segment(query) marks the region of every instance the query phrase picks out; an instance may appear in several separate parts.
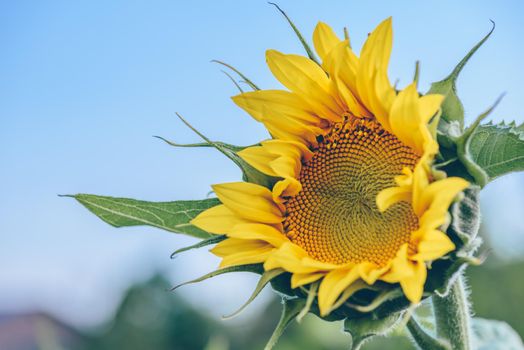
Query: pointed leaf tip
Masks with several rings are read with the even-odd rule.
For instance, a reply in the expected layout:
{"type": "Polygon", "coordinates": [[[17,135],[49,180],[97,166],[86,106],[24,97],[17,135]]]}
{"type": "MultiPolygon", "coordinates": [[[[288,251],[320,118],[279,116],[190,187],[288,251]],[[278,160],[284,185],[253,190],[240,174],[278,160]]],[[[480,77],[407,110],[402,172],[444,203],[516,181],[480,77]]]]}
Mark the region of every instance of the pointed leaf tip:
{"type": "Polygon", "coordinates": [[[259,294],[263,289],[272,279],[286,272],[282,269],[275,269],[273,270],[267,271],[263,273],[255,288],[253,292],[246,302],[236,311],[231,314],[222,316],[223,319],[230,319],[235,317],[239,315],[259,294]]]}
{"type": "Polygon", "coordinates": [[[232,266],[223,268],[208,273],[198,278],[182,283],[172,287],[170,291],[174,291],[179,288],[183,286],[196,283],[201,282],[205,280],[222,274],[234,272],[250,272],[260,274],[263,272],[263,268],[261,264],[251,264],[247,265],[232,266]]]}
{"type": "Polygon", "coordinates": [[[177,257],[177,255],[183,252],[204,247],[207,246],[218,243],[226,239],[226,235],[213,235],[213,236],[198,242],[195,244],[178,249],[171,254],[170,258],[173,259],[177,257]]]}
{"type": "Polygon", "coordinates": [[[249,85],[254,91],[259,90],[261,89],[242,73],[237,69],[231,65],[219,60],[211,60],[212,63],[216,63],[221,65],[229,69],[234,72],[243,79],[245,83],[249,85]]]}
{"type": "MultiPolygon", "coordinates": [[[[231,145],[221,142],[216,142],[212,141],[195,128],[178,113],[176,113],[177,117],[187,126],[211,146],[215,148],[235,163],[241,170],[245,181],[261,185],[272,189],[273,184],[277,182],[277,178],[265,174],[259,171],[243,160],[237,153],[246,147],[240,147],[231,145]]],[[[196,144],[183,146],[181,147],[201,147],[204,145],[196,144]]],[[[181,145],[170,143],[171,145],[179,146],[181,145]]]]}
{"type": "MultiPolygon", "coordinates": [[[[478,185],[482,188],[490,181],[490,177],[485,168],[492,166],[488,164],[481,165],[475,160],[472,151],[472,139],[479,127],[481,121],[485,119],[496,107],[501,101],[505,94],[502,94],[490,108],[476,118],[476,119],[472,124],[457,141],[457,156],[478,185]]],[[[487,149],[483,143],[482,145],[478,155],[483,152],[482,156],[489,158],[490,162],[494,159],[494,152],[497,151],[501,157],[505,157],[506,154],[513,153],[504,148],[496,150],[494,149],[487,149]]],[[[524,156],[516,154],[515,160],[517,160],[517,165],[519,159],[524,159],[524,156]]],[[[490,143],[497,140],[489,139],[490,143]]],[[[502,165],[506,165],[505,160],[502,165]]]]}
{"type": "Polygon", "coordinates": [[[484,44],[494,31],[495,27],[495,23],[492,21],[492,27],[488,33],[470,50],[447,77],[440,81],[432,83],[428,94],[440,94],[445,96],[445,99],[441,107],[442,111],[442,117],[441,119],[443,123],[448,122],[457,121],[462,129],[464,122],[464,109],[462,103],[459,98],[456,91],[456,81],[460,73],[465,65],[477,50],[484,44]]]}
{"type": "Polygon", "coordinates": [[[491,181],[499,177],[512,172],[524,171],[524,130],[503,123],[501,124],[489,124],[479,125],[472,133],[468,139],[463,151],[467,153],[469,160],[482,169],[487,176],[487,181],[491,181]]]}
{"type": "Polygon", "coordinates": [[[191,220],[203,211],[219,204],[219,200],[215,198],[211,198],[202,200],[187,200],[167,202],[150,202],[127,198],[120,198],[87,194],[78,194],[70,197],[74,198],[86,208],[105,222],[115,227],[124,227],[146,225],[162,229],[171,232],[181,233],[198,238],[209,238],[210,234],[190,224],[191,220]]]}
{"type": "Polygon", "coordinates": [[[286,12],[281,9],[277,4],[272,2],[268,2],[268,4],[275,6],[276,8],[285,18],[294,31],[310,59],[319,65],[320,65],[320,63],[310,46],[304,38],[300,31],[298,29],[293,22],[286,13],[286,12]]]}

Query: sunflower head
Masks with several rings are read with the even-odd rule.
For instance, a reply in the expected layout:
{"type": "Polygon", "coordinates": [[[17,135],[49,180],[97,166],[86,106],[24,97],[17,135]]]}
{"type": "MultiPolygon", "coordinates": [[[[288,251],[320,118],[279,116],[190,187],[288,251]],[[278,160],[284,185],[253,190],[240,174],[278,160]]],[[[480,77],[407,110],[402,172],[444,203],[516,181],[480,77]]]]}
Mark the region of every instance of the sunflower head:
{"type": "Polygon", "coordinates": [[[524,125],[480,123],[501,99],[464,129],[464,110],[456,94],[456,79],[467,61],[490,35],[494,28],[468,53],[447,78],[432,84],[428,93],[422,94],[417,87],[418,64],[413,82],[401,87],[390,83],[388,68],[393,39],[391,18],[386,19],[373,30],[358,54],[351,48],[348,32],[341,39],[327,24],[319,22],[313,33],[314,52],[283,11],[275,5],[290,23],[306,50],[308,57],[268,50],[266,56],[268,68],[286,89],[262,90],[232,66],[216,61],[240,76],[254,91],[244,92],[231,76],[241,93],[232,100],[267,129],[269,137],[250,147],[240,147],[220,142],[212,142],[178,115],[183,122],[204,139],[206,143],[183,145],[167,142],[174,146],[215,147],[241,168],[244,181],[213,185],[216,198],[155,203],[131,199],[80,194],[73,197],[103,220],[116,227],[147,225],[204,239],[194,245],[175,252],[213,245],[212,252],[221,259],[220,269],[183,284],[198,282],[223,273],[247,271],[262,275],[253,294],[239,312],[246,307],[268,283],[283,296],[283,315],[266,349],[271,349],[287,324],[311,312],[326,320],[344,319],[345,330],[351,333],[354,349],[371,336],[387,332],[405,314],[408,329],[419,347],[465,349],[470,347],[468,302],[460,273],[466,265],[482,262],[474,254],[481,242],[476,236],[479,229],[478,189],[495,178],[513,171],[524,170],[524,125]],[[405,311],[432,295],[438,339],[427,334],[405,311]]]}
{"type": "Polygon", "coordinates": [[[272,138],[237,152],[241,160],[260,173],[277,180],[269,186],[247,181],[214,185],[213,189],[221,203],[196,217],[191,223],[206,231],[228,237],[213,248],[212,252],[222,258],[221,268],[258,264],[275,276],[274,287],[293,296],[310,297],[310,306],[324,318],[334,312],[347,314],[349,304],[358,313],[366,310],[365,304],[379,305],[395,296],[404,307],[421,301],[435,261],[451,261],[463,244],[445,232],[451,220],[449,208],[470,183],[460,177],[449,177],[434,167],[439,148],[433,125],[438,121],[444,96],[439,94],[419,94],[416,81],[399,90],[390,83],[387,72],[392,45],[392,22],[389,17],[370,34],[359,55],[354,53],[347,39],[340,39],[329,26],[320,22],[315,29],[313,40],[320,62],[301,56],[268,50],[266,59],[271,72],[288,89],[245,92],[233,97],[234,102],[267,128],[272,138]],[[382,302],[372,304],[378,297],[382,302]]]}

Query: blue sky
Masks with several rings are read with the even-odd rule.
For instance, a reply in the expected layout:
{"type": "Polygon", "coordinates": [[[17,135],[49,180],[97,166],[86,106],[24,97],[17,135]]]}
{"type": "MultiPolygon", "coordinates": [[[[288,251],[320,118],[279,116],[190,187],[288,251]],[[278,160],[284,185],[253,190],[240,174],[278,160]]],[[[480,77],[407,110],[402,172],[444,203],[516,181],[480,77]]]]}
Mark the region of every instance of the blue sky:
{"type": "MultiPolygon", "coordinates": [[[[236,66],[263,88],[280,87],[264,65],[264,50],[272,48],[291,53],[303,53],[300,45],[282,17],[264,1],[45,1],[13,1],[0,3],[0,41],[3,53],[0,62],[0,149],[2,196],[0,207],[0,313],[41,307],[77,324],[93,325],[110,314],[123,289],[134,281],[143,279],[158,268],[169,272],[174,284],[213,269],[217,261],[205,251],[193,252],[171,262],[169,254],[192,239],[147,228],[114,229],[106,225],[71,200],[56,195],[83,192],[152,200],[194,199],[205,197],[212,183],[238,180],[239,171],[219,154],[211,150],[173,149],[150,136],[159,135],[184,143],[199,140],[174,117],[177,110],[210,138],[242,145],[254,143],[268,136],[263,129],[234,105],[229,98],[237,90],[210,60],[219,58],[236,66]]],[[[469,122],[486,108],[503,92],[508,92],[492,119],[524,121],[523,107],[524,56],[523,2],[390,1],[279,1],[308,38],[319,19],[340,30],[347,25],[355,48],[359,48],[366,36],[383,18],[393,15],[395,36],[390,75],[404,85],[412,78],[415,60],[421,60],[421,89],[426,90],[431,82],[443,78],[466,52],[490,29],[489,18],[497,22],[495,33],[464,70],[458,85],[469,122]]],[[[523,253],[524,226],[514,218],[524,210],[524,176],[520,174],[498,180],[485,188],[483,209],[499,255],[523,253]]],[[[215,314],[228,313],[253,286],[254,280],[251,276],[228,276],[180,291],[194,300],[203,299],[208,306],[219,299],[222,303],[215,314]]]]}

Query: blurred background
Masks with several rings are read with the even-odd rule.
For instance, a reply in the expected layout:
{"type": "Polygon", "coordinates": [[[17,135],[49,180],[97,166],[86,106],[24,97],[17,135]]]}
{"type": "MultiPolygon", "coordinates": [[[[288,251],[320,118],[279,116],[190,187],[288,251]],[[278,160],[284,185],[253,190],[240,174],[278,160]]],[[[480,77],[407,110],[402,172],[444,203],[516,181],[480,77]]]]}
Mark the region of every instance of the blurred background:
{"type": "MultiPolygon", "coordinates": [[[[58,194],[92,193],[157,201],[204,198],[210,190],[209,184],[239,180],[240,174],[233,164],[211,149],[175,149],[151,137],[156,134],[178,142],[200,141],[173,115],[177,111],[210,138],[240,145],[253,144],[268,134],[228,99],[237,89],[210,59],[220,59],[234,65],[265,89],[279,86],[264,64],[264,50],[270,48],[302,55],[302,48],[280,13],[264,1],[18,1],[0,1],[0,165],[1,202],[0,208],[0,349],[15,349],[262,349],[279,318],[280,303],[268,289],[237,319],[223,321],[221,316],[237,309],[253,290],[257,277],[247,274],[228,274],[168,293],[169,287],[215,269],[218,261],[203,248],[170,260],[171,251],[194,242],[191,238],[144,227],[115,229],[102,222],[71,199],[59,198],[58,194]]],[[[467,65],[458,82],[459,94],[464,103],[469,123],[503,92],[508,93],[491,119],[523,122],[524,37],[523,1],[403,1],[305,1],[297,2],[280,0],[280,4],[309,39],[318,19],[330,23],[340,34],[347,25],[354,48],[359,49],[366,36],[383,18],[393,15],[395,38],[390,70],[391,81],[398,78],[401,86],[411,81],[416,59],[421,61],[421,91],[427,91],[431,82],[442,79],[474,44],[490,30],[490,18],[498,24],[493,35],[467,65]]],[[[469,269],[475,314],[482,317],[505,320],[524,337],[524,309],[521,300],[524,295],[524,174],[513,174],[489,184],[482,193],[483,235],[492,252],[484,266],[469,269]]],[[[346,349],[348,341],[339,324],[325,324],[308,315],[301,325],[291,325],[276,349],[346,349]]],[[[388,349],[411,349],[409,342],[400,334],[388,341],[388,349]]],[[[384,339],[367,344],[367,349],[384,349],[384,339]]]]}

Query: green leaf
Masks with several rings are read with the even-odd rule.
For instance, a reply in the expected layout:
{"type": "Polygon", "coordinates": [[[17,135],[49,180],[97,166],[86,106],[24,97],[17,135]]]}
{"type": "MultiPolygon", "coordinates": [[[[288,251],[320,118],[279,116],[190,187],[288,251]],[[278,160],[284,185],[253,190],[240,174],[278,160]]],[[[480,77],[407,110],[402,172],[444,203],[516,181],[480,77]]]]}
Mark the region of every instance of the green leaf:
{"type": "Polygon", "coordinates": [[[441,123],[444,128],[446,124],[454,121],[458,122],[461,128],[464,126],[464,109],[462,104],[457,95],[456,88],[456,81],[461,71],[465,65],[472,56],[482,45],[489,37],[492,33],[495,27],[493,22],[493,26],[487,35],[471,49],[461,61],[457,65],[448,77],[438,82],[432,84],[428,94],[441,94],[445,96],[445,99],[442,105],[442,110],[441,123]]]}
{"type": "Polygon", "coordinates": [[[482,167],[473,160],[470,150],[470,146],[473,134],[477,131],[481,121],[485,119],[494,109],[500,102],[504,95],[503,93],[495,102],[494,104],[483,113],[478,116],[475,120],[456,141],[457,156],[469,175],[473,178],[474,182],[481,187],[484,187],[489,181],[489,177],[482,167]]]}
{"type": "Polygon", "coordinates": [[[524,350],[524,345],[517,332],[510,327],[507,323],[499,321],[479,318],[473,318],[472,322],[473,334],[474,335],[473,340],[474,349],[479,350],[524,350]]]}
{"type": "Polygon", "coordinates": [[[479,125],[470,137],[468,151],[471,159],[486,173],[490,181],[498,177],[512,172],[524,170],[524,132],[521,126],[515,128],[514,123],[508,125],[501,123],[497,125],[491,124],[479,125]]]}
{"type": "Polygon", "coordinates": [[[364,342],[375,336],[387,334],[394,329],[394,327],[401,318],[401,314],[397,313],[383,318],[378,318],[378,319],[369,317],[359,318],[349,318],[344,321],[344,330],[350,334],[352,338],[352,350],[356,350],[360,348],[364,342]]]}
{"type": "Polygon", "coordinates": [[[180,233],[199,238],[207,238],[212,235],[190,224],[191,220],[204,210],[215,206],[220,203],[218,199],[212,198],[201,200],[188,200],[168,202],[151,202],[125,198],[120,198],[87,194],[79,194],[68,196],[74,198],[94,214],[107,223],[115,227],[122,227],[146,225],[155,227],[172,232],[180,233]]]}

